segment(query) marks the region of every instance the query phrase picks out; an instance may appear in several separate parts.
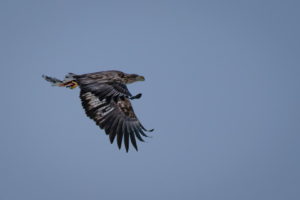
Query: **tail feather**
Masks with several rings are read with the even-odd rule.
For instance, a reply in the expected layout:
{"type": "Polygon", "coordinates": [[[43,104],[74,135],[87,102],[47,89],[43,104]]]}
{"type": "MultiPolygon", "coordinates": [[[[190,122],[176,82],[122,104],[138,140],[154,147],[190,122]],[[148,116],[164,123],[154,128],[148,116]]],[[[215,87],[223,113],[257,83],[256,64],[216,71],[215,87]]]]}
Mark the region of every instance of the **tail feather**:
{"type": "Polygon", "coordinates": [[[41,76],[47,81],[53,84],[54,85],[60,84],[63,83],[61,80],[54,78],[43,75],[41,76]]]}
{"type": "Polygon", "coordinates": [[[50,77],[43,75],[42,76],[45,80],[53,84],[51,85],[53,86],[61,86],[59,87],[69,86],[72,81],[75,80],[75,77],[73,77],[77,75],[74,75],[76,74],[70,73],[67,75],[66,76],[62,82],[61,80],[51,77],[50,77]]]}

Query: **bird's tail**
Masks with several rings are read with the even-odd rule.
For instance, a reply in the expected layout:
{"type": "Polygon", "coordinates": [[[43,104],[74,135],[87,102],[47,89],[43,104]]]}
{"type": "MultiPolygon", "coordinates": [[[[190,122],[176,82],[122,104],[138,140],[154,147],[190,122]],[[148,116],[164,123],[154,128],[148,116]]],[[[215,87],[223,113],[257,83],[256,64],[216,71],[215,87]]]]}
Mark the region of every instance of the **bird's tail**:
{"type": "Polygon", "coordinates": [[[53,84],[52,85],[52,86],[67,87],[71,87],[73,89],[72,87],[76,84],[75,88],[77,85],[75,80],[77,79],[75,77],[76,75],[72,73],[70,73],[67,75],[66,76],[62,82],[61,80],[51,77],[50,77],[43,75],[42,76],[45,80],[53,84]]]}

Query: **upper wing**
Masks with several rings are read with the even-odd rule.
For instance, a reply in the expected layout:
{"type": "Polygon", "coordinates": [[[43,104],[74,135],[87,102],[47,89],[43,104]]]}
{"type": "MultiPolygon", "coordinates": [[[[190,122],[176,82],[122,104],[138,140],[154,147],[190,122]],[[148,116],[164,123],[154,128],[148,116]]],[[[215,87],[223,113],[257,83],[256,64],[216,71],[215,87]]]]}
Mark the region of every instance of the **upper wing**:
{"type": "Polygon", "coordinates": [[[109,137],[112,144],[117,135],[117,139],[118,147],[121,148],[122,141],[124,136],[124,143],[127,153],[129,148],[129,137],[132,144],[136,150],[138,150],[135,137],[137,137],[140,141],[144,142],[140,134],[146,137],[149,137],[143,131],[147,131],[142,125],[137,118],[134,112],[130,102],[128,98],[125,98],[125,101],[119,100],[117,104],[113,101],[107,104],[106,100],[100,101],[98,97],[92,93],[88,91],[81,90],[80,95],[82,105],[85,110],[87,116],[94,120],[101,129],[105,129],[106,134],[110,136],[109,137]]]}
{"type": "Polygon", "coordinates": [[[123,100],[124,101],[126,96],[127,97],[131,97],[132,96],[123,80],[119,77],[116,75],[112,73],[106,73],[102,72],[104,73],[83,74],[85,75],[76,76],[76,81],[81,89],[90,92],[96,96],[101,100],[106,99],[106,102],[110,103],[111,99],[114,99],[115,102],[118,102],[119,98],[123,100]]]}

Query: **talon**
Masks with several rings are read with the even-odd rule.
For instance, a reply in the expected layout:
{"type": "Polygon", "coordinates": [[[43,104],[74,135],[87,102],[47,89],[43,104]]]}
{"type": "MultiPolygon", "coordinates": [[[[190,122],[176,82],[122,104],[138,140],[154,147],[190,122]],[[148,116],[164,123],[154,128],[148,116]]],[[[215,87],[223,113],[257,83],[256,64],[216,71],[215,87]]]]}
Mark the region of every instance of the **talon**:
{"type": "Polygon", "coordinates": [[[71,88],[72,89],[76,88],[78,85],[75,81],[72,81],[73,84],[71,88]]]}

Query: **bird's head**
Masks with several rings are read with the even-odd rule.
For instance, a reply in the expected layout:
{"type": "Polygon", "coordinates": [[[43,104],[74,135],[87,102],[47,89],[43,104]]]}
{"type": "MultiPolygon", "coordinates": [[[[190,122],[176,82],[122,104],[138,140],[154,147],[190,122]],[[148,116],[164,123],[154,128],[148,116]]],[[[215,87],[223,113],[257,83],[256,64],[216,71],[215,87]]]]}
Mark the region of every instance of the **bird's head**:
{"type": "Polygon", "coordinates": [[[140,76],[136,74],[130,74],[128,77],[127,81],[124,82],[128,82],[126,84],[134,83],[135,82],[139,81],[143,81],[146,79],[142,76],[140,76]]]}
{"type": "Polygon", "coordinates": [[[143,81],[146,79],[142,76],[140,76],[136,74],[130,74],[120,73],[118,76],[124,80],[125,84],[129,84],[139,81],[143,81]]]}

